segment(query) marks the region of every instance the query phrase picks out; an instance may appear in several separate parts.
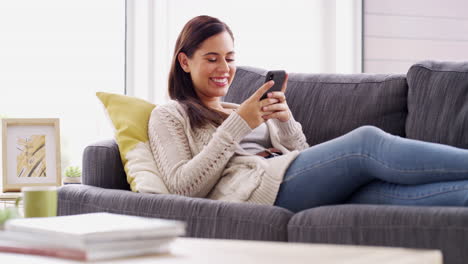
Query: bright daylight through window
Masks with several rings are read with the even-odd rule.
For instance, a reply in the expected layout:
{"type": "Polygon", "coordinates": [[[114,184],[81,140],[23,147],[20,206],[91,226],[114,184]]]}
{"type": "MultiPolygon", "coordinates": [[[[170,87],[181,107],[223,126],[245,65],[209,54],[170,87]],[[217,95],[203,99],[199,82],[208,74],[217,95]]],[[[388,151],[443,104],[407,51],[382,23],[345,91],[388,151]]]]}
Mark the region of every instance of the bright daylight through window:
{"type": "Polygon", "coordinates": [[[71,165],[81,166],[82,151],[86,145],[103,138],[112,138],[112,132],[101,105],[95,95],[96,90],[123,94],[125,81],[125,0],[23,0],[21,1],[0,1],[0,116],[11,118],[60,118],[62,161],[62,170],[71,165]]]}
{"type": "Polygon", "coordinates": [[[296,0],[291,2],[279,0],[236,1],[202,0],[128,0],[128,42],[127,53],[128,59],[127,86],[129,94],[158,103],[166,102],[167,76],[176,39],[184,24],[193,17],[200,15],[208,15],[216,17],[227,23],[233,31],[235,38],[236,64],[269,69],[283,69],[289,72],[328,73],[357,73],[361,71],[361,0],[296,0]]]}

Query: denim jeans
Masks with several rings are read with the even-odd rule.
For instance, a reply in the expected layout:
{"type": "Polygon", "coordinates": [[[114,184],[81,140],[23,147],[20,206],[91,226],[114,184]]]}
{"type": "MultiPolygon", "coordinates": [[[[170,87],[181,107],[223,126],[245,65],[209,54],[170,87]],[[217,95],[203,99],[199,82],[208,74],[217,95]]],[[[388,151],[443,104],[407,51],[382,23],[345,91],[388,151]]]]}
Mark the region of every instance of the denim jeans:
{"type": "Polygon", "coordinates": [[[311,147],[303,151],[299,155],[290,165],[286,172],[276,200],[275,205],[286,208],[294,212],[317,206],[349,202],[356,203],[419,205],[443,205],[464,206],[468,195],[468,150],[440,144],[408,139],[392,135],[372,126],[363,126],[335,139],[311,147]]]}

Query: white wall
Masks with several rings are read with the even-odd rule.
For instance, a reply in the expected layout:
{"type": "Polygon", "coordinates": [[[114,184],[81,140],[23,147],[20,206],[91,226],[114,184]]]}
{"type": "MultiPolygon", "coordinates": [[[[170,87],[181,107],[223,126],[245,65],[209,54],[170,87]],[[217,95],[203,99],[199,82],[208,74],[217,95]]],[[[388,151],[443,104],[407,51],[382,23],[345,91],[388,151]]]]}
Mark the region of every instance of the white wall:
{"type": "Polygon", "coordinates": [[[468,61],[468,1],[462,0],[364,0],[363,44],[364,48],[364,72],[389,73],[406,73],[409,67],[417,61],[430,60],[468,61]]]}

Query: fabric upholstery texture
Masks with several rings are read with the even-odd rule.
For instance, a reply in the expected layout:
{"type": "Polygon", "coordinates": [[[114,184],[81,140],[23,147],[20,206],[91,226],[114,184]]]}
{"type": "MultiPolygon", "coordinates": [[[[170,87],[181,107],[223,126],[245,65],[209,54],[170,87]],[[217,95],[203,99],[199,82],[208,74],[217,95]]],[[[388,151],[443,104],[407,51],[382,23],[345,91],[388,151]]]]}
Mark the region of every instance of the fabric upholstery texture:
{"type": "Polygon", "coordinates": [[[406,133],[408,138],[446,144],[463,148],[468,148],[468,103],[468,62],[445,62],[425,61],[414,65],[408,70],[407,77],[409,86],[408,99],[408,117],[406,123],[406,133]]]}
{"type": "Polygon", "coordinates": [[[130,187],[126,179],[126,175],[120,158],[120,154],[118,146],[115,140],[105,140],[88,145],[85,149],[83,155],[82,184],[111,189],[117,189],[130,190],[130,187]]]}
{"type": "Polygon", "coordinates": [[[287,241],[287,225],[292,213],[283,208],[261,205],[238,203],[230,203],[205,199],[184,197],[176,195],[136,193],[129,191],[107,189],[83,185],[69,185],[59,188],[59,200],[58,215],[66,215],[96,212],[105,212],[181,220],[187,223],[186,237],[221,238],[256,240],[281,241],[287,241]]]}
{"type": "MultiPolygon", "coordinates": [[[[358,127],[365,125],[373,125],[395,135],[405,136],[405,122],[407,111],[407,83],[404,75],[364,74],[347,75],[337,74],[299,74],[291,73],[289,77],[288,86],[286,93],[288,104],[296,120],[303,125],[303,130],[308,140],[309,145],[315,145],[340,136],[358,127]]],[[[241,103],[260,87],[264,81],[267,70],[249,67],[238,67],[235,78],[224,100],[230,102],[241,103]]]]}
{"type": "Polygon", "coordinates": [[[148,133],[148,122],[151,112],[155,107],[155,105],[139,98],[117,94],[98,92],[96,94],[103,104],[112,123],[115,129],[115,138],[119,147],[120,154],[127,178],[127,182],[130,184],[131,190],[137,192],[141,185],[149,181],[154,182],[154,188],[156,193],[169,193],[164,183],[157,174],[157,169],[155,163],[149,144],[148,133]]]}
{"type": "Polygon", "coordinates": [[[461,207],[430,207],[355,205],[335,205],[315,208],[303,211],[294,215],[288,225],[288,240],[292,242],[327,243],[361,245],[373,245],[433,249],[441,249],[444,257],[444,263],[458,264],[465,263],[468,258],[468,253],[464,246],[468,238],[468,209],[461,207]]]}

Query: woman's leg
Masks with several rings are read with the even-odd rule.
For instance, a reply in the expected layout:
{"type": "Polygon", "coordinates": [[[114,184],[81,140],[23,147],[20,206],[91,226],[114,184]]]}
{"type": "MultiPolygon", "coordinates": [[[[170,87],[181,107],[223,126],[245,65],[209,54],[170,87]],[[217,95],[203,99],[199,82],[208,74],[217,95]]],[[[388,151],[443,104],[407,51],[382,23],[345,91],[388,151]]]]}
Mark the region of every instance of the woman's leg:
{"type": "Polygon", "coordinates": [[[402,185],[379,181],[376,181],[363,186],[354,193],[345,203],[370,204],[403,205],[417,205],[422,206],[426,205],[439,206],[468,206],[468,180],[464,180],[462,181],[450,181],[433,183],[416,185],[402,185]]]}
{"type": "Polygon", "coordinates": [[[290,166],[286,172],[285,177],[278,194],[276,205],[297,211],[322,205],[341,203],[360,187],[376,179],[399,184],[419,184],[468,179],[468,151],[445,145],[412,140],[391,135],[375,127],[369,126],[363,126],[337,138],[312,147],[302,152],[290,166]]]}

